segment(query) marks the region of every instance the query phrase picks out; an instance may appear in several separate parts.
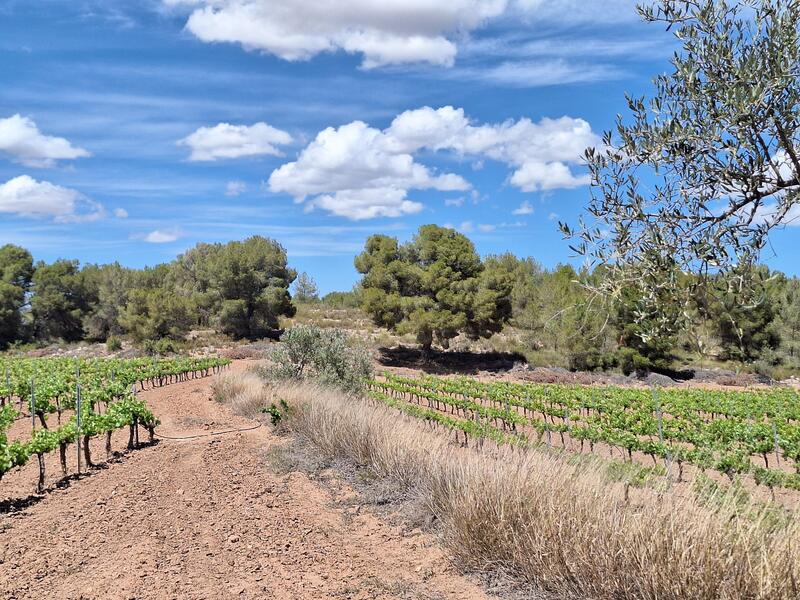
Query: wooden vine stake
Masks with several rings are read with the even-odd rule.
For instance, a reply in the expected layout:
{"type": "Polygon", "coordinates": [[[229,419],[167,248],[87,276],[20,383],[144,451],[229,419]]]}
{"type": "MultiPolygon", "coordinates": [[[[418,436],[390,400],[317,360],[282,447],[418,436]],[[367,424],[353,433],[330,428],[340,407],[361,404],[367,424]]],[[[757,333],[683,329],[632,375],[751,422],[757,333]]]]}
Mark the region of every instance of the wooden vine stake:
{"type": "Polygon", "coordinates": [[[2,406],[5,406],[6,402],[11,403],[12,393],[10,381],[10,375],[8,365],[5,368],[5,379],[6,393],[8,394],[7,399],[5,396],[2,400],[2,406]]]}
{"type": "MultiPolygon", "coordinates": [[[[657,388],[653,387],[652,392],[655,403],[659,438],[662,447],[666,448],[663,431],[663,415],[657,388]]],[[[667,450],[664,458],[665,468],[667,472],[667,479],[668,485],[671,485],[671,457],[669,451],[667,450]]]]}
{"type": "Polygon", "coordinates": [[[81,468],[81,431],[82,409],[81,388],[80,383],[76,383],[76,439],[77,461],[77,472],[80,476],[81,468]]]}
{"type": "Polygon", "coordinates": [[[30,387],[30,394],[31,398],[30,401],[30,407],[32,422],[32,432],[36,432],[36,410],[35,395],[34,382],[31,378],[30,387]]]}

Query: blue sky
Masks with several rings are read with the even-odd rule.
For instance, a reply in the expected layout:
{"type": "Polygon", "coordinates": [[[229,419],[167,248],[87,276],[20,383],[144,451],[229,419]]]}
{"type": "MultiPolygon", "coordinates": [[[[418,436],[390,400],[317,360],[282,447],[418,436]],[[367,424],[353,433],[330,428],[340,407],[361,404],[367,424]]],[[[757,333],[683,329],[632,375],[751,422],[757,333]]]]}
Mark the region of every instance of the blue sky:
{"type": "MultiPolygon", "coordinates": [[[[287,248],[292,266],[310,273],[324,291],[349,289],[358,278],[352,262],[370,233],[387,233],[407,240],[421,223],[449,225],[466,232],[482,254],[512,251],[550,265],[575,259],[557,229],[557,219],[575,222],[589,195],[580,150],[612,126],[617,113],[626,111],[624,93],[645,94],[652,76],[666,69],[674,46],[669,33],[638,21],[631,1],[582,2],[577,0],[453,0],[445,6],[434,0],[356,0],[346,3],[300,0],[4,0],[0,9],[0,242],[27,246],[37,259],[77,258],[84,262],[118,262],[135,267],[167,261],[198,242],[222,242],[258,234],[275,238],[287,248]]],[[[768,265],[796,275],[797,227],[777,232],[765,257],[768,265]]]]}

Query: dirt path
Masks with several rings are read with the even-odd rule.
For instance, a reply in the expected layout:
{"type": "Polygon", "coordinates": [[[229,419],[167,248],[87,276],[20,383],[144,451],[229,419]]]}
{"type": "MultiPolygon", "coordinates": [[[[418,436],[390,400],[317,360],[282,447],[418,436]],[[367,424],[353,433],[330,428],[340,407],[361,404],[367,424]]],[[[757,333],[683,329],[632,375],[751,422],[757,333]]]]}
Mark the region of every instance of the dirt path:
{"type": "MultiPolygon", "coordinates": [[[[330,493],[300,473],[278,475],[266,468],[265,449],[279,442],[266,426],[252,431],[184,441],[164,440],[155,446],[136,451],[14,513],[0,514],[0,599],[211,599],[245,598],[312,599],[442,598],[478,599],[487,597],[475,584],[457,574],[430,535],[408,534],[366,512],[354,515],[332,505],[330,493]]],[[[162,422],[159,433],[181,436],[252,426],[254,422],[236,416],[210,399],[210,377],[143,393],[162,422]]],[[[29,465],[0,482],[0,499],[8,497],[9,492],[35,488],[36,466],[29,465]]],[[[123,437],[115,437],[114,448],[123,447],[123,437]]]]}

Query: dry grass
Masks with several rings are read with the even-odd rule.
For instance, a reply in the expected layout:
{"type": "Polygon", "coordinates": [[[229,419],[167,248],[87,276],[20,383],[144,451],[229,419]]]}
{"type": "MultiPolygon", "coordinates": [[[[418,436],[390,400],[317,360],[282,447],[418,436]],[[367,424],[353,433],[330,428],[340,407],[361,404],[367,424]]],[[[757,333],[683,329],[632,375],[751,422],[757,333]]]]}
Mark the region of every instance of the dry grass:
{"type": "Polygon", "coordinates": [[[711,510],[685,498],[640,491],[635,500],[626,499],[622,486],[609,485],[601,475],[533,451],[480,451],[455,447],[446,438],[386,407],[310,386],[286,386],[272,392],[257,392],[256,383],[248,375],[240,385],[229,382],[234,408],[254,406],[265,393],[286,400],[292,408],[287,420],[291,428],[311,440],[326,456],[347,458],[418,492],[441,523],[445,543],[460,563],[477,570],[496,569],[511,572],[536,588],[564,597],[591,600],[795,600],[800,597],[800,529],[797,522],[780,528],[754,508],[747,515],[731,501],[711,510]]]}
{"type": "Polygon", "coordinates": [[[224,372],[212,380],[211,387],[215,400],[229,405],[235,413],[252,418],[261,412],[263,408],[269,406],[273,400],[273,393],[256,374],[249,372],[240,373],[224,372]]]}

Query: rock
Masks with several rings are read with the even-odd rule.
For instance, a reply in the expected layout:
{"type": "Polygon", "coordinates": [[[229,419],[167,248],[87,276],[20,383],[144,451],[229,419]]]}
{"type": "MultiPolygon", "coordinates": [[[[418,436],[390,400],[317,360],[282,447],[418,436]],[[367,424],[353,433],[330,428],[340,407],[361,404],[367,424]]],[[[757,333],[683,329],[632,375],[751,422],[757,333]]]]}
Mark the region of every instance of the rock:
{"type": "Polygon", "coordinates": [[[656,373],[649,373],[642,381],[648,385],[652,386],[661,387],[669,387],[677,385],[677,382],[668,376],[656,373]]]}

